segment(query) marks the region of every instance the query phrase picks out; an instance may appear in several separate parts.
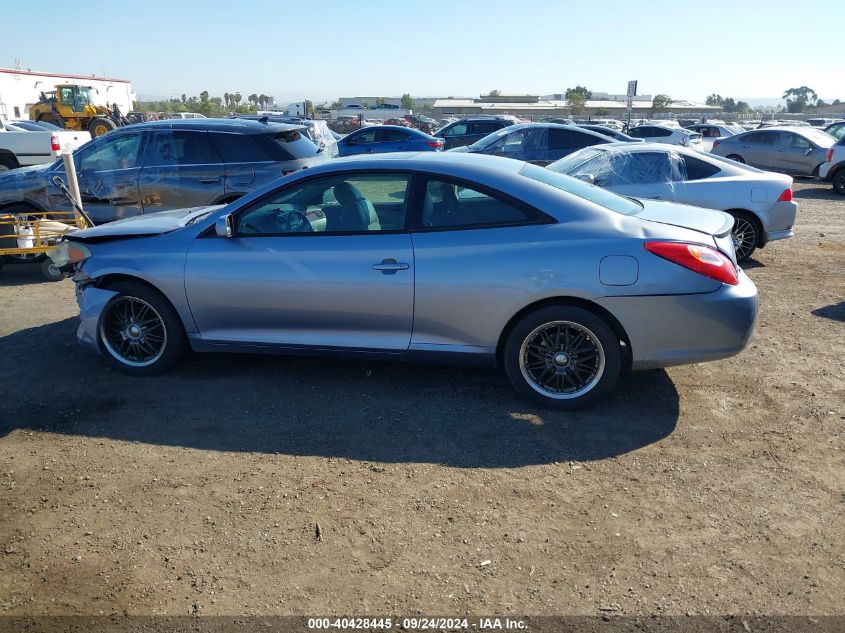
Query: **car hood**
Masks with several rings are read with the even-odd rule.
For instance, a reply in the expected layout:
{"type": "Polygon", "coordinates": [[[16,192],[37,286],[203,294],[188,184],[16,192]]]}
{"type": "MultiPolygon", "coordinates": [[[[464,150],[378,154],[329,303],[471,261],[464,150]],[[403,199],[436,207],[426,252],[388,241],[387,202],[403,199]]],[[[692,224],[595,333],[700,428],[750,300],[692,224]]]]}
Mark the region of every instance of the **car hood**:
{"type": "Polygon", "coordinates": [[[75,232],[67,236],[71,241],[95,242],[134,237],[152,236],[170,232],[183,227],[196,220],[223,207],[225,205],[216,205],[159,212],[141,215],[116,221],[75,232]]]}

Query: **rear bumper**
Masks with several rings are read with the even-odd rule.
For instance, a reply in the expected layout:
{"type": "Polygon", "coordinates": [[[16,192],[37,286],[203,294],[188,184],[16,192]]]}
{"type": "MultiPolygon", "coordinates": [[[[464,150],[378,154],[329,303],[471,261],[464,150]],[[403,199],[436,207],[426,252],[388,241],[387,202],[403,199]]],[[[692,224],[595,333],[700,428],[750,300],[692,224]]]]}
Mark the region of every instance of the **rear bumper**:
{"type": "Polygon", "coordinates": [[[724,285],[715,292],[702,294],[628,297],[606,297],[596,301],[618,318],[628,336],[631,348],[632,369],[645,369],[717,360],[737,355],[747,345],[753,333],[758,310],[757,286],[741,271],[738,286],[724,285]]]}
{"type": "Polygon", "coordinates": [[[794,227],[797,215],[798,207],[797,203],[790,201],[778,201],[765,213],[764,222],[764,243],[771,241],[788,238],[794,235],[794,227]]]}

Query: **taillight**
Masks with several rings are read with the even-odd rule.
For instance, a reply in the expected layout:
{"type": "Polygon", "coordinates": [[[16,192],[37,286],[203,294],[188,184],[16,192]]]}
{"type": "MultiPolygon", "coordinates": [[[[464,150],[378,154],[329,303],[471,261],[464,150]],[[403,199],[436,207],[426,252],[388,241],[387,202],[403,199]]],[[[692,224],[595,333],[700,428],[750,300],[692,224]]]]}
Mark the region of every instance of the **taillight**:
{"type": "Polygon", "coordinates": [[[61,147],[60,148],[59,138],[57,134],[53,134],[52,136],[51,134],[51,150],[55,152],[56,152],[60,151],[61,147]]]}
{"type": "Polygon", "coordinates": [[[716,149],[720,144],[720,141],[714,141],[712,147],[712,149],[716,149]]]}
{"type": "Polygon", "coordinates": [[[708,246],[698,244],[675,242],[645,242],[645,250],[702,275],[730,285],[738,285],[738,278],[736,268],[729,258],[716,249],[708,246]]]}
{"type": "Polygon", "coordinates": [[[441,140],[436,140],[438,141],[433,141],[427,142],[427,145],[435,149],[441,149],[445,146],[445,141],[441,140]]]}
{"type": "Polygon", "coordinates": [[[793,191],[791,187],[784,190],[777,200],[780,202],[791,202],[793,199],[793,191]]]}
{"type": "Polygon", "coordinates": [[[833,147],[829,148],[827,153],[826,156],[826,162],[832,162],[833,160],[833,156],[834,152],[833,147]]]}

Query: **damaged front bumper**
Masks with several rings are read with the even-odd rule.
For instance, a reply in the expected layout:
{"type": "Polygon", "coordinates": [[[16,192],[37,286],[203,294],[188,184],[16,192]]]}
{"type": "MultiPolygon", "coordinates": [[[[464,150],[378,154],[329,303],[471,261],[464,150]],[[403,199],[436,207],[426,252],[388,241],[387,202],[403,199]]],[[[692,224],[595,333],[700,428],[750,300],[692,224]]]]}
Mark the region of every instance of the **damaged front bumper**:
{"type": "Polygon", "coordinates": [[[113,291],[99,288],[89,282],[87,283],[76,280],[76,298],[80,313],[80,322],[77,332],[77,338],[80,344],[99,353],[102,351],[100,346],[98,333],[103,309],[110,300],[119,293],[113,291]]]}

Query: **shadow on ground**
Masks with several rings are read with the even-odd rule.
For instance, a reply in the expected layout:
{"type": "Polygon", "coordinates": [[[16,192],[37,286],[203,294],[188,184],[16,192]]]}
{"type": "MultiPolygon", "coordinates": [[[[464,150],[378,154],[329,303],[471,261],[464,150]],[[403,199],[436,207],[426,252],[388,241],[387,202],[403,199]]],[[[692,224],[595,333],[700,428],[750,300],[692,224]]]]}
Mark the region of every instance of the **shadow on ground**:
{"type": "Polygon", "coordinates": [[[813,315],[839,321],[845,322],[845,301],[823,307],[812,311],[813,315]]]}
{"type": "Polygon", "coordinates": [[[804,199],[812,199],[836,201],[842,201],[844,197],[835,193],[832,187],[829,183],[817,183],[816,186],[808,186],[804,188],[795,189],[793,193],[793,198],[804,199]]]}
{"type": "Polygon", "coordinates": [[[495,370],[367,361],[222,354],[195,354],[173,372],[153,378],[133,378],[108,369],[103,360],[76,345],[74,318],[0,337],[0,382],[13,386],[0,401],[0,438],[16,429],[36,429],[58,433],[220,451],[239,451],[335,457],[386,462],[439,463],[456,467],[513,467],[569,460],[585,461],[610,458],[644,447],[671,434],[679,416],[679,395],[664,370],[624,374],[610,400],[583,412],[565,413],[535,408],[516,396],[503,376],[495,370]]]}

